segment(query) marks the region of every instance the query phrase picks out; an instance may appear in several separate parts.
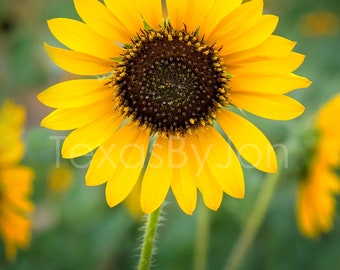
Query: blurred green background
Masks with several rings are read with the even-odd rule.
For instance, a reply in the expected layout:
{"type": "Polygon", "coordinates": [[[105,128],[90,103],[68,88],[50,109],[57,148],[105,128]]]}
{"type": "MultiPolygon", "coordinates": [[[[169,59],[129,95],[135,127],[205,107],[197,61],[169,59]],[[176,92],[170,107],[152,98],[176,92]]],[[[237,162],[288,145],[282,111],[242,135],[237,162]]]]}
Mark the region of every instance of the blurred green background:
{"type": "MultiPolygon", "coordinates": [[[[71,0],[48,1],[44,0],[0,0],[0,104],[9,97],[27,108],[26,132],[23,137],[27,145],[24,163],[32,167],[36,173],[33,198],[36,208],[33,217],[33,235],[30,248],[19,252],[17,260],[11,263],[5,261],[2,247],[0,244],[0,269],[18,270],[56,270],[81,269],[85,270],[134,269],[137,263],[142,234],[140,228],[142,224],[140,216],[132,215],[124,204],[110,210],[105,201],[104,187],[86,187],[84,177],[89,156],[72,161],[60,160],[57,144],[50,136],[65,136],[63,132],[55,132],[39,127],[40,121],[50,110],[39,103],[35,96],[44,89],[56,83],[73,77],[55,66],[48,58],[43,48],[43,43],[57,44],[47,28],[46,20],[55,17],[69,17],[78,18],[71,0]],[[51,172],[58,161],[66,172],[58,171],[60,182],[51,179],[51,172]],[[74,169],[75,162],[84,168],[74,169]]],[[[310,88],[291,94],[306,106],[306,113],[300,118],[287,122],[265,120],[253,117],[253,122],[259,126],[273,143],[282,143],[286,137],[307,126],[321,104],[340,91],[340,0],[313,1],[309,0],[265,0],[265,13],[280,15],[279,25],[275,33],[297,41],[296,51],[307,55],[305,62],[297,73],[314,81],[310,88]]],[[[297,177],[284,177],[279,183],[262,226],[251,248],[244,258],[240,269],[277,270],[293,269],[326,270],[340,269],[340,206],[331,232],[317,240],[303,238],[296,227],[295,204],[297,185],[297,177]]],[[[253,169],[245,168],[246,196],[245,200],[236,200],[225,196],[220,210],[216,212],[209,211],[211,226],[207,269],[223,269],[224,264],[253,205],[265,175],[253,169]]],[[[176,270],[193,269],[193,258],[197,211],[193,216],[188,216],[181,211],[170,194],[164,209],[163,221],[158,233],[157,248],[153,269],[176,270]]],[[[292,156],[289,161],[295,162],[292,156]]]]}

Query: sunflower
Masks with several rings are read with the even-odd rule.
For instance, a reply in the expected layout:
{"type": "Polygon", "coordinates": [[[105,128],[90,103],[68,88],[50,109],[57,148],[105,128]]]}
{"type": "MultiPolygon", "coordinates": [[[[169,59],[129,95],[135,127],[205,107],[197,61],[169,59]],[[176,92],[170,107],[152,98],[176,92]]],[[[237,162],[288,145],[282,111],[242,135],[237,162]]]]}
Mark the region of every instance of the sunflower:
{"type": "Polygon", "coordinates": [[[335,13],[327,11],[319,11],[304,15],[301,19],[301,27],[305,35],[309,37],[331,37],[336,35],[339,31],[339,16],[335,13]]]}
{"type": "Polygon", "coordinates": [[[22,158],[24,149],[23,144],[20,138],[22,132],[25,115],[24,109],[12,102],[6,101],[0,111],[0,131],[1,135],[0,144],[0,234],[3,239],[7,258],[11,260],[15,258],[17,249],[26,247],[29,243],[30,239],[30,232],[31,222],[28,215],[34,207],[28,197],[31,192],[32,188],[33,173],[31,169],[17,164],[22,158]]]}
{"type": "Polygon", "coordinates": [[[311,165],[299,187],[297,205],[297,215],[298,225],[301,232],[308,237],[315,238],[331,230],[335,213],[336,202],[335,195],[340,193],[340,179],[334,171],[335,168],[339,168],[340,164],[340,128],[333,123],[333,116],[340,114],[340,94],[323,106],[317,117],[316,123],[316,127],[318,131],[318,141],[315,148],[311,165]]]}
{"type": "Polygon", "coordinates": [[[298,116],[305,110],[301,104],[285,94],[295,89],[310,86],[310,81],[293,73],[304,60],[304,56],[291,51],[296,43],[273,34],[279,19],[272,15],[263,15],[263,0],[255,0],[242,4],[240,0],[180,0],[168,0],[163,9],[161,1],[151,0],[116,1],[74,0],[75,7],[83,22],[65,18],[52,19],[47,22],[51,32],[67,49],[44,45],[49,56],[62,69],[75,74],[96,77],[79,79],[58,83],[37,96],[43,104],[57,109],[41,121],[43,126],[57,130],[73,130],[63,142],[62,153],[63,158],[72,158],[84,155],[96,149],[86,176],[86,184],[92,186],[106,183],[106,199],[111,208],[123,201],[141,178],[140,204],[144,213],[151,213],[162,204],[170,187],[182,211],[191,215],[196,207],[197,189],[201,192],[206,206],[216,211],[221,204],[223,192],[235,198],[243,198],[245,190],[243,174],[238,155],[261,171],[273,173],[277,170],[275,153],[270,143],[263,133],[236,111],[245,111],[268,119],[287,120],[298,116]]]}

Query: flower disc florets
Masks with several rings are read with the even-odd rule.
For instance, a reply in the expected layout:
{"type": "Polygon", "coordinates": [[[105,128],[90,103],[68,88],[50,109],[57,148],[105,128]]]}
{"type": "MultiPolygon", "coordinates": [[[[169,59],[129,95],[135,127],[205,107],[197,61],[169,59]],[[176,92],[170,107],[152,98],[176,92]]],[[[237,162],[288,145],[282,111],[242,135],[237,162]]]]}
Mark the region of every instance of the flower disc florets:
{"type": "Polygon", "coordinates": [[[132,45],[125,46],[122,55],[122,59],[118,64],[117,71],[112,78],[112,84],[117,87],[116,95],[118,99],[119,108],[123,114],[141,126],[150,129],[152,133],[160,133],[168,136],[176,134],[185,135],[203,126],[212,124],[216,112],[222,107],[228,104],[228,75],[225,71],[224,65],[213,46],[204,45],[204,40],[197,37],[197,33],[189,33],[184,29],[180,31],[174,30],[169,23],[165,26],[157,30],[150,29],[141,31],[136,38],[132,40],[132,45]]]}

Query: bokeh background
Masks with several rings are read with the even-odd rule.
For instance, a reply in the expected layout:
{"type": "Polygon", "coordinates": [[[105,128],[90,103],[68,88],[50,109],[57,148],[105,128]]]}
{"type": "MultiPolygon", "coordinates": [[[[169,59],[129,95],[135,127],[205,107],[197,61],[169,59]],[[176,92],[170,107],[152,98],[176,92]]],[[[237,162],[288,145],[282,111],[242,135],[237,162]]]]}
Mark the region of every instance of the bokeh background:
{"type": "MultiPolygon", "coordinates": [[[[62,270],[81,269],[85,270],[134,269],[138,259],[141,236],[142,216],[137,209],[129,208],[127,203],[111,209],[105,203],[104,187],[86,187],[84,178],[90,156],[72,160],[61,160],[59,153],[60,148],[54,136],[65,136],[65,133],[48,130],[39,126],[40,121],[50,110],[37,102],[36,95],[46,88],[60,81],[75,78],[54,65],[48,58],[43,48],[43,42],[59,45],[48,31],[46,20],[55,17],[65,17],[78,18],[71,0],[48,1],[44,0],[0,0],[0,103],[9,98],[26,107],[27,111],[26,131],[23,138],[26,144],[26,155],[22,163],[31,166],[36,174],[32,199],[35,205],[31,246],[26,250],[20,251],[15,262],[6,262],[2,244],[0,244],[0,269],[11,270],[62,270]]],[[[292,136],[309,125],[319,106],[340,91],[340,0],[313,1],[309,0],[265,0],[265,12],[281,16],[279,25],[275,33],[299,42],[295,50],[308,56],[297,73],[312,80],[313,84],[310,88],[291,94],[306,106],[305,114],[297,119],[287,122],[265,120],[253,117],[252,121],[259,126],[273,143],[283,143],[288,136],[292,136]]],[[[303,269],[316,270],[324,269],[331,270],[340,269],[340,206],[338,208],[332,231],[316,240],[303,237],[297,229],[295,208],[298,177],[292,171],[287,176],[281,178],[266,216],[251,248],[244,258],[240,269],[259,270],[303,269]]],[[[266,174],[245,167],[246,189],[246,199],[238,200],[225,196],[221,207],[218,212],[209,211],[210,225],[210,240],[208,248],[208,269],[222,269],[246,219],[253,210],[253,205],[266,174]]],[[[170,193],[164,208],[163,220],[158,232],[157,251],[153,265],[154,269],[181,270],[193,269],[194,246],[198,211],[191,217],[181,211],[170,193]]],[[[299,167],[298,160],[290,156],[288,170],[299,167]]]]}

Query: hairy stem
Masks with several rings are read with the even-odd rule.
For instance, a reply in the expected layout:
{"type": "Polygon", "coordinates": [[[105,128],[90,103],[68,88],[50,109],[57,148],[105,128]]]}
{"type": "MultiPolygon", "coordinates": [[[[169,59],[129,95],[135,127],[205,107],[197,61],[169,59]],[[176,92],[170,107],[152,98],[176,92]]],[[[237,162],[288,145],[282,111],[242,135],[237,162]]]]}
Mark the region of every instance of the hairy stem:
{"type": "Polygon", "coordinates": [[[138,266],[138,270],[149,270],[152,259],[153,247],[157,229],[158,225],[159,218],[161,210],[161,206],[159,209],[148,215],[143,241],[141,254],[138,266]]]}

